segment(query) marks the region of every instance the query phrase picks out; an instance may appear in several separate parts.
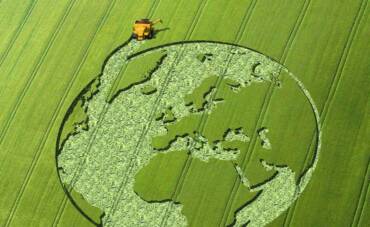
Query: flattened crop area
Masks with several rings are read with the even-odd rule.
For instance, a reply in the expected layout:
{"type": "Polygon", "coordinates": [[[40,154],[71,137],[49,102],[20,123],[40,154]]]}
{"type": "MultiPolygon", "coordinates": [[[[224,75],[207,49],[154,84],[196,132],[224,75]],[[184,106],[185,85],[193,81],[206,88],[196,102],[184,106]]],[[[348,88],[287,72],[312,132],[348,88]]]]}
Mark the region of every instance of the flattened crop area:
{"type": "Polygon", "coordinates": [[[273,226],[366,226],[370,219],[369,196],[369,99],[370,19],[369,1],[358,0],[347,3],[328,1],[276,1],[244,0],[240,1],[208,0],[175,1],[165,0],[141,1],[122,0],[91,2],[83,1],[16,1],[2,0],[0,7],[0,50],[0,226],[92,226],[101,222],[106,226],[219,226],[248,224],[252,226],[268,225],[273,226]],[[143,42],[132,41],[123,45],[130,35],[132,22],[143,17],[163,19],[164,23],[154,39],[143,42]],[[318,158],[318,132],[322,133],[321,150],[318,158]],[[178,44],[159,48],[154,47],[176,42],[178,44]],[[183,44],[192,40],[208,41],[183,44]]]}

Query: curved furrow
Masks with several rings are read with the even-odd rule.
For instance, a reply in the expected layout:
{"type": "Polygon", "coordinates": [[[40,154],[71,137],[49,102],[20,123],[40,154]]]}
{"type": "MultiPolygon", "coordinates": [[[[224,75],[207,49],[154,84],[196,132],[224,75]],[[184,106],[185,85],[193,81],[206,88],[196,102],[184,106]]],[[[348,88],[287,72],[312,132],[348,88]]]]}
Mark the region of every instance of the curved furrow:
{"type": "MultiPolygon", "coordinates": [[[[12,220],[18,204],[26,186],[32,173],[31,173],[30,169],[32,169],[33,170],[35,159],[36,161],[36,157],[38,157],[37,152],[33,159],[29,170],[27,171],[26,178],[23,183],[15,201],[13,205],[12,204],[11,212],[8,216],[5,226],[9,226],[12,220]]],[[[63,22],[59,23],[56,31],[59,31],[59,29],[63,23],[64,21],[64,20],[70,11],[74,2],[71,1],[68,8],[61,21],[63,22]]],[[[57,33],[54,33],[53,36],[54,38],[52,39],[54,42],[55,34],[57,33]]],[[[29,86],[28,86],[26,90],[27,90],[29,86]]],[[[50,47],[51,45],[47,46],[50,47]]],[[[34,76],[36,74],[35,72],[34,76]]],[[[12,115],[13,117],[15,116],[13,115],[12,115]]]]}
{"type": "MultiPolygon", "coordinates": [[[[189,157],[187,157],[185,164],[182,170],[175,187],[175,190],[172,196],[172,199],[175,200],[180,192],[181,192],[183,184],[186,178],[187,174],[192,162],[192,159],[189,157]]],[[[243,19],[242,20],[241,25],[238,30],[235,38],[236,42],[239,42],[242,37],[243,33],[248,22],[252,12],[257,2],[253,2],[244,15],[243,19]]],[[[200,131],[201,133],[204,129],[205,123],[207,120],[207,116],[206,114],[202,114],[202,116],[197,128],[201,130],[200,131]]],[[[217,96],[217,89],[220,85],[222,81],[223,77],[223,75],[222,75],[217,79],[216,84],[216,92],[213,96],[217,96]]],[[[225,67],[225,73],[231,61],[231,57],[230,55],[225,67]]],[[[164,223],[166,222],[162,222],[162,226],[164,223]]]]}
{"type": "MultiPolygon", "coordinates": [[[[60,207],[58,211],[57,215],[54,220],[53,225],[54,226],[56,226],[58,223],[63,213],[63,212],[68,200],[68,198],[69,197],[65,196],[61,203],[60,207]]],[[[157,5],[158,7],[158,2],[156,2],[161,0],[157,0],[155,1],[154,1],[148,13],[148,17],[153,16],[151,15],[155,12],[157,5]]],[[[108,101],[106,105],[105,105],[103,110],[99,117],[98,125],[101,123],[104,117],[106,112],[108,109],[109,104],[108,101]]],[[[89,151],[94,141],[94,135],[96,135],[96,133],[93,133],[93,136],[90,141],[87,151],[89,151]]],[[[73,180],[71,186],[70,184],[67,188],[67,191],[71,192],[73,188],[73,184],[74,180],[73,180]]],[[[83,170],[83,163],[82,163],[75,176],[77,176],[79,172],[83,170]]],[[[125,67],[124,67],[120,70],[123,71],[125,70],[125,67]]],[[[98,126],[95,129],[95,131],[100,127],[98,126]]],[[[117,78],[115,78],[115,83],[117,82],[117,78]]],[[[111,90],[109,93],[110,93],[113,91],[111,90]]],[[[121,73],[122,72],[118,73],[121,74],[121,73]]],[[[112,88],[114,87],[113,85],[112,88]]]]}
{"type": "MultiPolygon", "coordinates": [[[[171,197],[175,202],[178,196],[181,192],[183,185],[187,176],[188,171],[191,166],[193,158],[189,155],[186,159],[185,163],[182,170],[181,171],[180,177],[179,177],[175,186],[175,189],[171,197]]],[[[218,90],[219,86],[220,86],[224,76],[226,73],[227,69],[231,62],[232,57],[233,56],[229,55],[224,68],[224,72],[217,78],[215,85],[215,89],[216,91],[212,96],[211,100],[215,97],[216,97],[218,90]]],[[[200,120],[198,125],[196,131],[202,133],[204,129],[208,116],[206,113],[203,113],[200,120]]]]}
{"type": "Polygon", "coordinates": [[[66,90],[63,95],[61,100],[59,102],[56,109],[53,114],[51,120],[48,125],[46,132],[45,132],[39,145],[38,146],[37,151],[32,160],[30,168],[27,170],[26,177],[22,185],[19,193],[15,202],[12,207],[12,214],[16,211],[18,203],[22,196],[28,184],[34,169],[37,165],[49,135],[52,128],[55,123],[56,119],[67,96],[80,70],[86,59],[90,49],[92,43],[105,20],[111,9],[112,4],[111,3],[109,10],[105,13],[98,26],[96,31],[93,33],[92,37],[89,42],[86,50],[82,58],[82,59],[73,75],[71,80],[68,84],[66,90]]]}
{"type": "MultiPolygon", "coordinates": [[[[202,6],[197,9],[196,15],[193,20],[186,34],[185,40],[186,40],[190,39],[202,13],[207,0],[203,0],[201,5],[202,6]]],[[[166,88],[169,82],[170,76],[171,78],[171,73],[168,73],[168,74],[164,81],[165,85],[160,87],[164,87],[162,88],[161,93],[156,101],[157,104],[161,99],[161,97],[165,88],[166,88]]],[[[116,201],[113,206],[111,210],[111,212],[109,212],[110,215],[114,213],[118,204],[118,202],[121,196],[122,192],[121,193],[119,189],[118,195],[115,200],[116,201]]],[[[138,153],[137,149],[138,149],[143,137],[144,137],[150,127],[146,127],[146,130],[142,132],[141,136],[138,143],[136,147],[135,153],[138,153]]],[[[150,116],[148,126],[152,122],[155,116],[155,107],[153,112],[152,110],[151,118],[150,116]]],[[[184,50],[180,50],[182,51],[175,57],[175,62],[177,62],[177,60],[180,60],[184,50]]],[[[128,170],[128,174],[132,171],[133,160],[131,158],[128,170]]],[[[127,182],[127,176],[124,181],[121,183],[120,190],[127,182]]]]}
{"type": "MultiPolygon", "coordinates": [[[[349,51],[351,48],[354,38],[357,34],[359,26],[364,14],[366,7],[367,9],[368,2],[367,0],[363,0],[360,6],[353,22],[351,26],[349,34],[345,43],[345,46],[341,55],[336,71],[332,80],[328,95],[325,100],[323,109],[320,114],[322,121],[321,123],[323,127],[325,121],[333,99],[338,88],[340,83],[344,67],[348,58],[349,51]]],[[[292,220],[294,215],[295,209],[298,203],[295,203],[289,210],[288,214],[284,221],[284,226],[290,226],[292,220]]],[[[310,155],[307,153],[305,160],[305,166],[309,160],[310,155]]],[[[313,134],[312,145],[315,140],[315,134],[313,134]]]]}
{"type": "MultiPolygon", "coordinates": [[[[280,58],[281,65],[284,65],[289,51],[296,35],[299,29],[306,14],[311,1],[310,0],[306,0],[303,5],[300,13],[298,17],[292,30],[289,35],[282,54],[280,58]]],[[[261,125],[263,121],[271,99],[274,89],[274,85],[271,83],[262,103],[262,108],[258,118],[254,127],[255,132],[261,125]]],[[[227,209],[225,213],[227,216],[220,224],[220,226],[225,226],[228,219],[229,219],[230,215],[234,215],[235,214],[230,214],[232,205],[234,201],[235,194],[237,191],[240,184],[236,178],[233,185],[233,189],[229,197],[229,203],[226,209],[227,209]]],[[[257,134],[253,133],[251,140],[248,145],[246,154],[242,161],[241,167],[243,170],[247,166],[257,141],[257,134]]]]}
{"type": "Polygon", "coordinates": [[[71,1],[68,5],[66,10],[60,21],[58,23],[56,29],[53,33],[50,40],[48,42],[47,46],[31,74],[31,76],[29,77],[27,82],[20,95],[16,98],[15,103],[15,104],[12,109],[10,116],[8,117],[4,127],[0,134],[0,144],[1,146],[4,141],[5,135],[6,135],[13,120],[18,110],[18,109],[22,102],[24,97],[32,83],[38,72],[50,48],[54,43],[56,36],[58,35],[61,28],[64,23],[66,18],[75,2],[76,1],[71,1]]]}

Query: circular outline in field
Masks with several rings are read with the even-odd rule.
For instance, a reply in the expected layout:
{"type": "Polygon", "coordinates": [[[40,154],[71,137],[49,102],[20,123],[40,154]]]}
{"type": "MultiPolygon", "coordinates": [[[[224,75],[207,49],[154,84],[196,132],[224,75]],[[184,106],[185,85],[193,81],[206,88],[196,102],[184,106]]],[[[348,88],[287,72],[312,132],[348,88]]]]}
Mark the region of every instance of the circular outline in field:
{"type": "MultiPolygon", "coordinates": [[[[286,72],[294,80],[309,102],[315,117],[316,127],[316,148],[313,157],[312,163],[301,173],[300,179],[297,185],[298,191],[296,200],[305,188],[311,177],[312,173],[316,167],[319,158],[321,147],[321,140],[322,134],[321,130],[320,115],[316,105],[311,95],[302,82],[282,64],[276,60],[256,50],[241,45],[219,41],[195,40],[191,41],[186,41],[174,42],[149,48],[135,53],[128,56],[126,60],[129,60],[151,51],[156,51],[175,45],[179,45],[195,43],[207,43],[228,45],[245,49],[255,52],[264,56],[270,60],[282,66],[282,70],[286,72]]],[[[109,59],[132,40],[132,38],[130,38],[112,51],[105,59],[98,76],[97,76],[88,83],[74,99],[64,115],[64,116],[59,128],[56,142],[55,163],[59,181],[67,197],[72,204],[78,211],[82,215],[93,224],[97,226],[102,226],[101,220],[104,215],[104,212],[100,218],[100,223],[95,222],[89,215],[85,213],[81,207],[77,203],[64,183],[62,182],[58,166],[58,156],[61,152],[65,143],[69,137],[76,133],[69,132],[63,140],[61,139],[64,127],[73,111],[84,94],[89,90],[91,85],[95,82],[95,80],[102,76],[105,67],[109,59]]],[[[108,102],[111,103],[120,92],[119,90],[108,102]]]]}

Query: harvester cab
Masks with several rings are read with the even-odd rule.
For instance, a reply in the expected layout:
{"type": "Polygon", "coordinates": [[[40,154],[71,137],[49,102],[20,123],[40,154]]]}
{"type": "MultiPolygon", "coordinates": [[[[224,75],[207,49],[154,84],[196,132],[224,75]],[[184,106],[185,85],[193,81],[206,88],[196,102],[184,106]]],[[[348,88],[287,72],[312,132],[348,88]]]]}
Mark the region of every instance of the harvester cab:
{"type": "Polygon", "coordinates": [[[162,23],[162,21],[163,20],[159,19],[152,21],[148,19],[143,19],[135,21],[133,28],[133,32],[132,37],[140,41],[145,39],[149,39],[153,38],[155,30],[154,29],[154,25],[158,23],[162,23]]]}

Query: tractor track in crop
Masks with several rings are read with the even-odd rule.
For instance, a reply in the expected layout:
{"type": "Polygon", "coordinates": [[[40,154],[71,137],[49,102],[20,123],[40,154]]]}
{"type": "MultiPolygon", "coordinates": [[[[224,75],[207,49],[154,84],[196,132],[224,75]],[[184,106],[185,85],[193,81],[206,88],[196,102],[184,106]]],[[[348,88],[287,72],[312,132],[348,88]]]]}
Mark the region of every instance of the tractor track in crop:
{"type": "MultiPolygon", "coordinates": [[[[171,197],[172,201],[176,201],[178,196],[181,192],[184,183],[189,169],[192,163],[192,159],[190,155],[186,158],[186,159],[185,163],[181,171],[180,177],[178,179],[175,185],[175,189],[171,197]]],[[[216,91],[212,96],[211,100],[212,99],[217,96],[218,90],[218,89],[223,79],[224,74],[225,75],[229,65],[230,65],[232,57],[231,53],[227,58],[224,70],[224,72],[220,75],[216,81],[215,86],[216,91]]],[[[241,23],[241,25],[238,30],[236,36],[236,40],[237,40],[242,37],[242,35],[245,30],[246,25],[249,21],[250,15],[249,13],[245,13],[241,23]]],[[[201,117],[200,121],[197,127],[197,131],[201,133],[204,129],[208,115],[204,112],[201,117]]],[[[162,226],[167,223],[167,219],[163,219],[161,225],[162,226]]],[[[248,8],[247,12],[248,11],[252,8],[253,11],[254,5],[252,7],[248,8]]],[[[232,46],[231,49],[235,49],[235,46],[232,46]]],[[[169,206],[166,211],[166,213],[168,212],[169,208],[169,206]]],[[[168,218],[168,215],[165,215],[166,218],[168,218]]]]}
{"type": "Polygon", "coordinates": [[[26,177],[22,185],[19,193],[15,202],[12,207],[11,211],[11,215],[9,217],[7,221],[7,225],[6,226],[10,224],[13,216],[17,208],[19,202],[28,184],[33,171],[37,165],[49,135],[58,115],[67,96],[82,66],[86,59],[90,49],[92,43],[105,20],[111,8],[112,4],[111,4],[107,13],[106,11],[103,17],[102,17],[96,30],[93,34],[88,44],[81,61],[80,62],[70,81],[67,86],[66,90],[63,95],[56,108],[48,125],[48,127],[42,138],[42,139],[32,160],[31,165],[26,174],[26,177]]]}
{"type": "MultiPolygon", "coordinates": [[[[107,96],[109,101],[107,102],[111,103],[114,100],[115,96],[119,94],[122,91],[116,91],[118,86],[119,86],[119,82],[121,81],[122,77],[125,73],[126,68],[123,68],[119,74],[118,74],[113,83],[112,88],[107,96]]],[[[155,0],[148,11],[147,18],[151,18],[154,14],[159,5],[161,0],[155,0]]]]}
{"type": "MultiPolygon", "coordinates": [[[[65,210],[65,207],[67,203],[68,199],[72,199],[68,196],[65,196],[62,201],[60,206],[59,207],[58,212],[55,218],[54,219],[52,226],[57,226],[65,210]]],[[[115,3],[116,5],[116,0],[115,0],[110,3],[108,8],[99,24],[98,28],[95,33],[94,36],[95,39],[95,36],[103,25],[104,25],[105,21],[110,13],[114,7],[115,3]]],[[[107,109],[107,104],[104,108],[103,113],[99,118],[99,121],[100,123],[105,114],[107,109]]],[[[72,190],[74,185],[74,182],[72,182],[71,186],[65,188],[68,193],[71,193],[72,190]]],[[[77,172],[77,174],[82,170],[83,164],[82,164],[80,169],[77,172]]],[[[82,215],[86,217],[88,215],[86,215],[84,214],[82,215]]],[[[78,208],[78,209],[81,213],[81,209],[78,208]]],[[[92,39],[90,44],[91,44],[93,40],[92,39]]],[[[88,219],[91,223],[91,221],[89,218],[88,219]]],[[[86,55],[87,57],[87,53],[86,51],[86,55]]],[[[96,223],[92,223],[95,224],[96,226],[96,223]]],[[[68,93],[69,92],[65,93],[68,94],[68,93]]],[[[89,146],[91,146],[90,143],[89,146]]],[[[77,72],[76,75],[78,74],[77,72]]]]}
{"type": "MultiPolygon", "coordinates": [[[[342,76],[344,67],[347,61],[348,57],[354,38],[357,34],[359,25],[363,18],[366,7],[367,9],[368,1],[366,0],[362,0],[362,1],[350,28],[348,36],[345,42],[345,46],[338,62],[334,76],[330,84],[329,92],[325,100],[324,104],[323,109],[320,114],[322,121],[321,123],[323,128],[327,116],[329,112],[332,101],[335,95],[340,83],[342,76]]],[[[292,220],[294,216],[296,205],[297,207],[297,201],[289,209],[288,213],[285,218],[283,226],[290,226],[292,220]]],[[[309,157],[312,155],[309,151],[305,158],[304,165],[305,167],[309,161],[309,157]]],[[[312,136],[312,141],[310,147],[315,143],[315,139],[316,131],[312,136]]]]}
{"type": "MultiPolygon", "coordinates": [[[[65,206],[68,200],[68,199],[67,195],[62,202],[59,209],[58,214],[53,223],[53,226],[56,226],[58,223],[62,215],[64,210],[65,210],[65,206]]],[[[151,15],[155,10],[158,5],[158,3],[160,0],[154,2],[149,10],[149,15],[151,15]]],[[[103,119],[109,105],[109,103],[107,103],[100,117],[99,116],[99,120],[98,124],[101,123],[102,119],[103,119]]],[[[72,185],[65,189],[70,193],[72,191],[73,187],[73,183],[72,181],[72,185]]],[[[83,165],[82,163],[81,168],[77,173],[77,175],[79,171],[81,171],[83,165]]],[[[124,70],[126,69],[121,69],[121,71],[124,70]]],[[[117,78],[114,79],[117,80],[117,78]]],[[[114,84],[116,82],[115,80],[114,84]]],[[[92,146],[90,145],[89,145],[90,147],[92,146]]],[[[119,75],[121,72],[118,74],[119,75]]],[[[98,126],[97,127],[98,129],[98,126]]]]}
{"type": "MultiPolygon", "coordinates": [[[[183,168],[176,184],[174,193],[172,197],[173,200],[176,200],[178,195],[180,194],[187,175],[187,174],[192,162],[192,158],[191,157],[187,157],[185,164],[183,168]]],[[[250,6],[247,10],[242,19],[241,24],[236,34],[236,43],[240,42],[240,40],[242,37],[245,30],[247,24],[255,7],[257,1],[253,1],[250,6]]],[[[200,121],[197,127],[197,130],[203,131],[207,120],[208,119],[207,114],[203,113],[200,121]]],[[[213,97],[216,97],[218,89],[223,79],[224,75],[220,75],[216,82],[216,87],[215,85],[216,91],[214,95],[213,93],[213,97]]],[[[229,56],[229,58],[227,61],[224,71],[226,73],[228,67],[231,61],[232,56],[229,56]]]]}
{"type": "Polygon", "coordinates": [[[17,28],[15,33],[11,39],[9,44],[2,55],[0,59],[0,68],[8,55],[18,37],[23,29],[24,26],[28,20],[29,17],[32,13],[34,8],[38,1],[39,0],[34,0],[36,1],[32,1],[28,7],[24,16],[21,22],[17,28]]]}
{"type": "MultiPolygon", "coordinates": [[[[113,85],[117,83],[119,77],[123,74],[127,67],[127,64],[121,68],[119,73],[117,75],[112,84],[110,91],[108,92],[107,99],[105,106],[104,106],[102,111],[98,118],[97,126],[95,127],[89,142],[88,146],[84,155],[88,154],[95,140],[98,129],[99,131],[100,125],[104,119],[105,115],[107,112],[112,100],[109,99],[113,90],[115,86],[113,85]]],[[[152,17],[151,16],[154,12],[156,8],[155,7],[159,5],[155,3],[161,0],[158,0],[154,2],[153,3],[149,10],[148,17],[152,17]]],[[[80,166],[80,168],[75,172],[75,176],[78,176],[82,170],[85,162],[85,158],[80,166]]],[[[76,179],[74,177],[69,188],[71,188],[72,189],[76,179]]],[[[103,71],[102,73],[101,77],[102,75],[103,77],[103,71]]]]}
{"type": "MultiPolygon", "coordinates": [[[[242,159],[240,167],[244,170],[248,165],[254,149],[256,145],[257,141],[257,135],[256,130],[261,127],[272,97],[275,85],[271,83],[266,94],[262,103],[262,108],[254,128],[251,140],[247,147],[247,151],[242,159]]],[[[303,5],[297,18],[292,30],[289,35],[282,54],[280,57],[280,61],[282,65],[284,65],[294,39],[299,29],[306,14],[311,1],[310,0],[306,0],[303,5]]],[[[230,214],[232,208],[235,200],[235,195],[237,192],[240,185],[240,181],[238,184],[238,179],[235,179],[232,189],[231,193],[229,196],[228,202],[225,208],[224,215],[220,224],[220,226],[225,226],[230,216],[231,215],[235,215],[234,213],[230,214]]]]}
{"type": "MultiPolygon", "coordinates": [[[[163,82],[165,86],[161,86],[161,90],[155,102],[154,108],[152,109],[146,129],[142,132],[135,150],[133,155],[134,157],[136,152],[137,153],[142,140],[148,131],[150,127],[151,122],[153,121],[155,117],[155,113],[158,106],[157,103],[161,101],[161,98],[170,81],[171,77],[171,71],[173,67],[173,65],[172,65],[167,76],[166,77],[163,82]]],[[[190,39],[200,18],[204,11],[205,6],[208,0],[202,0],[202,1],[195,14],[195,16],[187,32],[186,33],[185,40],[186,40],[190,39]]],[[[114,197],[116,198],[114,203],[111,209],[108,213],[107,220],[109,216],[113,215],[116,210],[119,201],[122,194],[121,190],[127,183],[128,178],[126,177],[119,187],[118,196],[114,197]]],[[[183,55],[184,51],[184,47],[182,47],[182,48],[175,58],[175,63],[179,60],[181,60],[181,56],[183,55]]],[[[128,171],[128,175],[132,171],[134,159],[131,159],[129,164],[128,171]]],[[[163,218],[167,218],[167,214],[165,214],[163,218]]]]}
{"type": "Polygon", "coordinates": [[[10,116],[8,117],[4,127],[0,134],[0,146],[1,146],[7,133],[10,126],[17,112],[19,107],[21,104],[24,97],[32,83],[45,59],[48,52],[50,48],[54,43],[56,37],[59,33],[61,28],[64,23],[66,18],[75,2],[76,1],[70,1],[70,2],[66,8],[65,12],[57,24],[56,28],[47,44],[46,48],[40,58],[40,59],[35,66],[33,72],[32,70],[31,75],[28,79],[25,86],[22,90],[20,95],[16,98],[15,103],[15,104],[12,109],[10,116]]]}
{"type": "MultiPolygon", "coordinates": [[[[68,196],[65,196],[62,201],[60,206],[59,207],[58,212],[53,222],[53,226],[57,226],[63,213],[65,209],[65,207],[69,198],[68,196]]],[[[99,127],[99,125],[103,119],[110,103],[108,102],[107,102],[103,109],[103,110],[99,117],[98,124],[95,129],[96,129],[95,132],[99,127]]],[[[156,0],[152,5],[149,10],[148,16],[150,17],[154,12],[159,3],[160,0],[156,0]]],[[[69,193],[72,191],[74,184],[75,179],[72,179],[72,184],[64,189],[69,193]]],[[[89,144],[89,148],[87,150],[89,151],[92,145],[92,143],[95,137],[96,133],[94,133],[93,137],[90,142],[89,144]]],[[[84,164],[83,163],[79,166],[82,167],[78,169],[74,176],[77,176],[82,169],[82,168],[84,164]]],[[[109,10],[110,11],[113,7],[113,6],[115,2],[114,0],[110,5],[109,10]]],[[[123,70],[127,67],[124,66],[118,74],[119,76],[123,70]]],[[[117,78],[116,77],[113,83],[114,84],[116,82],[117,78]]],[[[102,74],[101,74],[103,77],[103,72],[104,68],[102,70],[102,74]]],[[[107,16],[109,13],[108,13],[104,16],[107,16]]],[[[113,92],[111,90],[109,93],[113,92]]],[[[89,221],[91,221],[90,218],[89,221]]],[[[112,88],[114,87],[113,85],[112,88]]],[[[97,223],[92,223],[95,224],[97,223]]]]}
{"type": "MultiPolygon", "coordinates": [[[[109,93],[107,97],[107,99],[109,103],[113,102],[114,98],[122,91],[118,90],[117,92],[117,89],[121,80],[122,80],[122,76],[124,75],[126,70],[126,65],[119,73],[115,79],[113,83],[112,88],[109,93]]],[[[159,6],[160,0],[155,0],[148,11],[147,18],[151,18],[153,15],[158,6],[159,6]]]]}
{"type": "MultiPolygon", "coordinates": [[[[176,201],[178,196],[181,192],[184,183],[188,172],[192,163],[192,158],[190,154],[186,159],[185,163],[181,171],[181,173],[177,181],[174,192],[171,197],[172,201],[176,201]]],[[[232,57],[231,53],[229,56],[228,54],[228,58],[225,65],[224,72],[220,75],[216,81],[215,85],[215,89],[216,91],[212,96],[211,100],[215,97],[217,96],[219,86],[220,86],[223,80],[224,75],[225,75],[229,65],[230,65],[232,57]]],[[[196,131],[202,133],[206,124],[208,118],[208,114],[207,113],[203,113],[200,120],[198,125],[196,131]]],[[[231,48],[232,50],[236,47],[232,46],[231,48]]]]}
{"type": "Polygon", "coordinates": [[[351,225],[351,227],[361,226],[360,225],[362,218],[362,216],[364,212],[366,205],[366,201],[370,201],[368,199],[369,193],[368,195],[369,190],[370,168],[370,160],[368,160],[367,166],[364,177],[362,178],[363,180],[362,187],[361,185],[361,190],[359,196],[357,196],[358,199],[356,203],[356,208],[354,214],[352,215],[353,219],[351,225]]]}
{"type": "MultiPolygon", "coordinates": [[[[189,154],[185,161],[185,163],[181,171],[181,173],[175,185],[175,189],[171,197],[172,200],[176,202],[177,198],[181,192],[184,183],[188,172],[190,167],[192,163],[193,158],[189,154]]],[[[217,94],[217,92],[220,85],[223,79],[222,77],[224,76],[231,61],[232,57],[233,56],[229,55],[225,65],[225,72],[220,75],[216,82],[216,86],[215,87],[216,91],[212,96],[211,101],[217,94]]],[[[196,131],[201,133],[204,129],[206,123],[207,115],[208,114],[204,113],[202,115],[196,131]]],[[[162,222],[161,227],[164,223],[162,222]]],[[[232,49],[236,47],[231,47],[232,49]]],[[[168,212],[168,208],[167,211],[165,212],[168,212]]]]}
{"type": "MultiPolygon", "coordinates": [[[[184,183],[186,178],[187,174],[192,162],[191,156],[187,157],[184,165],[181,171],[180,177],[179,177],[175,187],[174,193],[172,194],[171,199],[176,202],[177,197],[181,192],[184,183]]],[[[236,34],[236,38],[235,39],[237,43],[239,42],[242,37],[242,36],[245,31],[246,26],[250,18],[252,12],[256,4],[255,0],[247,10],[242,19],[241,24],[236,34]]],[[[213,99],[217,94],[217,92],[220,85],[223,79],[223,77],[226,72],[229,65],[231,61],[232,55],[229,55],[225,65],[224,74],[220,75],[215,84],[216,91],[214,95],[213,93],[213,99]]],[[[203,113],[197,128],[198,131],[201,132],[203,131],[206,123],[207,118],[207,114],[203,113]]],[[[165,218],[162,222],[161,226],[165,225],[167,220],[165,218]]],[[[168,212],[168,208],[167,207],[166,213],[168,212]]],[[[168,218],[168,215],[165,215],[166,218],[168,218]]],[[[235,48],[234,45],[231,49],[235,48]]]]}
{"type": "MultiPolygon", "coordinates": [[[[20,198],[22,196],[24,189],[27,185],[30,177],[32,174],[32,172],[35,167],[36,166],[45,144],[49,135],[53,125],[54,125],[56,118],[70,90],[82,66],[86,59],[89,52],[89,50],[93,41],[94,40],[97,33],[100,29],[102,21],[101,21],[98,27],[98,28],[93,34],[92,38],[88,44],[86,51],[85,51],[82,59],[73,75],[71,80],[67,86],[66,90],[63,95],[61,100],[59,102],[56,109],[53,114],[52,117],[45,134],[43,135],[42,140],[37,149],[37,152],[32,160],[31,166],[27,173],[26,179],[21,188],[20,198]]],[[[106,16],[102,19],[105,20],[106,16]]]]}
{"type": "Polygon", "coordinates": [[[61,18],[61,19],[58,23],[54,32],[51,37],[51,38],[48,42],[47,47],[43,53],[40,60],[39,60],[31,74],[31,75],[21,93],[16,99],[15,102],[17,103],[13,107],[10,115],[5,123],[5,127],[3,129],[0,134],[0,146],[1,146],[4,140],[4,138],[17,111],[22,101],[24,96],[31,84],[46,55],[50,47],[53,43],[55,39],[57,33],[58,33],[62,23],[64,23],[65,17],[66,19],[66,13],[70,11],[72,4],[72,0],[69,5],[65,8],[67,8],[64,14],[61,18]]]}
{"type": "MultiPolygon", "coordinates": [[[[341,79],[341,75],[343,71],[345,63],[346,63],[351,44],[357,32],[358,22],[356,18],[353,22],[349,34],[348,38],[347,36],[346,44],[343,50],[343,54],[341,56],[335,73],[330,84],[329,92],[325,101],[323,109],[320,115],[322,115],[322,123],[324,122],[327,114],[330,108],[330,104],[332,101],[339,86],[340,81],[341,79]],[[353,33],[354,29],[356,29],[355,33],[353,33]]],[[[362,5],[359,9],[358,13],[356,14],[355,19],[360,13],[363,15],[364,11],[361,12],[361,10],[367,8],[362,5]]],[[[311,148],[314,144],[315,139],[315,135],[314,133],[310,147],[311,148]]],[[[305,163],[308,161],[308,157],[310,157],[309,153],[308,152],[305,159],[305,163]]],[[[362,2],[366,4],[366,0],[362,2]]]]}
{"type": "MultiPolygon", "coordinates": [[[[40,61],[43,61],[47,52],[54,42],[55,38],[59,32],[61,27],[75,2],[71,1],[67,7],[67,9],[58,24],[57,27],[48,43],[47,48],[42,56],[42,57],[37,65],[35,70],[33,72],[31,78],[27,84],[26,88],[24,89],[22,93],[21,100],[28,89],[30,84],[37,72],[41,65],[40,61]]],[[[26,178],[23,183],[14,203],[13,203],[10,214],[8,216],[5,226],[9,226],[13,218],[15,211],[26,186],[30,177],[31,173],[30,174],[30,169],[33,169],[34,165],[33,164],[37,155],[35,155],[32,161],[31,168],[27,171],[26,178]]],[[[17,103],[16,108],[11,112],[16,112],[21,101],[17,101],[17,103]]],[[[11,118],[12,120],[15,114],[13,114],[11,118]]],[[[0,138],[4,138],[4,136],[0,138]]],[[[3,140],[1,140],[0,145],[2,141],[3,140]]]]}
{"type": "MultiPolygon", "coordinates": [[[[201,4],[196,13],[196,16],[193,21],[192,24],[193,25],[195,21],[198,23],[200,18],[203,13],[205,8],[208,1],[206,0],[204,1],[202,1],[201,4]],[[198,19],[196,19],[197,17],[198,19]],[[197,16],[198,15],[200,16],[197,16]]],[[[165,212],[164,218],[163,218],[161,223],[160,226],[166,225],[169,214],[168,213],[170,207],[172,207],[172,205],[169,205],[165,212]]],[[[187,158],[185,164],[182,169],[181,175],[180,175],[179,179],[181,179],[183,178],[183,174],[186,168],[187,168],[187,164],[189,160],[189,158],[187,158]]],[[[174,202],[177,189],[178,189],[179,181],[176,184],[174,193],[171,197],[172,201],[173,200],[174,202]]],[[[189,37],[190,38],[192,34],[190,34],[189,37]]],[[[195,28],[196,24],[195,26],[194,24],[194,30],[195,28]]]]}

